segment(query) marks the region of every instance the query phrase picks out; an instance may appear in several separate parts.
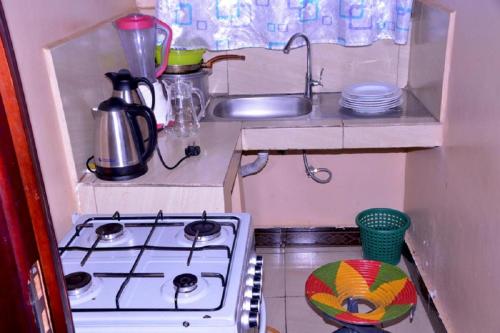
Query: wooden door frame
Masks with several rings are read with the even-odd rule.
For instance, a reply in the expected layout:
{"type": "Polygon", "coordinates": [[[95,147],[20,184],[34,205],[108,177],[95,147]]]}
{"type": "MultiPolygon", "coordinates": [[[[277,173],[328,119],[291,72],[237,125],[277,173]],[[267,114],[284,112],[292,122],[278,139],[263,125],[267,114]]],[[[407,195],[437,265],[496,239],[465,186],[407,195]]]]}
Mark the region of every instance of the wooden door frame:
{"type": "MultiPolygon", "coordinates": [[[[0,231],[4,231],[1,247],[3,256],[9,256],[4,259],[4,264],[15,263],[16,267],[15,272],[7,272],[10,278],[15,277],[18,284],[14,283],[10,292],[18,296],[13,300],[0,299],[0,309],[9,307],[7,301],[11,302],[10,310],[15,308],[19,318],[8,318],[13,322],[25,319],[18,327],[13,327],[13,331],[34,331],[34,318],[29,300],[28,280],[30,267],[38,260],[40,264],[52,326],[54,332],[72,332],[73,328],[69,303],[66,293],[61,263],[42,179],[31,128],[27,106],[25,100],[20,77],[3,7],[0,1],[0,140],[0,225],[0,231]]],[[[2,316],[10,316],[5,311],[2,316]]]]}

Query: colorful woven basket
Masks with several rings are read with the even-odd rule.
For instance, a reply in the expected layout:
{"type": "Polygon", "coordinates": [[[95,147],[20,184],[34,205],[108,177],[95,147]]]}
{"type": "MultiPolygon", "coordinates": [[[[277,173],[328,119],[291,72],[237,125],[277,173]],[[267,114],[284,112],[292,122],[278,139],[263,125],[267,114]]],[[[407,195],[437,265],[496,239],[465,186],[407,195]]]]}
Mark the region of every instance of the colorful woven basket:
{"type": "Polygon", "coordinates": [[[332,263],[323,266],[314,271],[308,278],[305,286],[306,296],[309,302],[321,313],[335,320],[345,323],[360,325],[376,325],[380,323],[396,319],[403,316],[415,306],[417,301],[415,288],[413,284],[404,272],[396,266],[377,261],[367,260],[346,260],[332,263]],[[356,313],[347,311],[344,305],[348,298],[352,298],[369,303],[374,306],[374,310],[367,313],[356,313]]]}

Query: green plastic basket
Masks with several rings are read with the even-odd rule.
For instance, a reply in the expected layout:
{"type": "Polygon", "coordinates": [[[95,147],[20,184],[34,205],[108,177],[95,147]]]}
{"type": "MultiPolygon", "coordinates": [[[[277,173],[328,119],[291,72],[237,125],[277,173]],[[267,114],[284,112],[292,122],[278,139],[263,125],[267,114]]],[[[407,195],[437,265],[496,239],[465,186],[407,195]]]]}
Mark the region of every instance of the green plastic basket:
{"type": "Polygon", "coordinates": [[[360,227],[361,240],[363,252],[363,257],[366,259],[382,261],[391,264],[395,265],[399,263],[405,234],[411,223],[409,216],[404,213],[397,210],[386,208],[372,208],[359,213],[356,218],[356,224],[360,227]]]}

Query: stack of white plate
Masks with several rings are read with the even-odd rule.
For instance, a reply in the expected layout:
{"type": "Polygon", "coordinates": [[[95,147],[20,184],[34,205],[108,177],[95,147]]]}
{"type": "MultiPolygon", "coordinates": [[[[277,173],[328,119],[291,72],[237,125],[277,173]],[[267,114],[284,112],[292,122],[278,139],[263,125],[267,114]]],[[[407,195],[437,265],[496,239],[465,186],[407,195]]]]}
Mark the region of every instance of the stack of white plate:
{"type": "Polygon", "coordinates": [[[342,92],[342,97],[339,102],[340,106],[354,111],[359,113],[370,114],[374,114],[388,112],[402,104],[402,90],[398,87],[392,84],[384,83],[362,83],[351,85],[342,92]]]}

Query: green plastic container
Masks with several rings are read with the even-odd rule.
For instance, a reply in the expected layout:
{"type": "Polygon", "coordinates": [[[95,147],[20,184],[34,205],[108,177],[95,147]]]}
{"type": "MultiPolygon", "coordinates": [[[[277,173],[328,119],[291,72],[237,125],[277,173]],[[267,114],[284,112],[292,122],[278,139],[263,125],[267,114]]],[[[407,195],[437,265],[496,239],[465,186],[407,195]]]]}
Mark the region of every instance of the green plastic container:
{"type": "Polygon", "coordinates": [[[402,248],[404,241],[404,236],[411,223],[409,216],[404,213],[397,210],[386,208],[374,208],[365,210],[358,214],[356,218],[356,224],[360,227],[361,240],[363,252],[363,257],[366,259],[382,261],[390,264],[397,265],[400,260],[402,248]]]}

